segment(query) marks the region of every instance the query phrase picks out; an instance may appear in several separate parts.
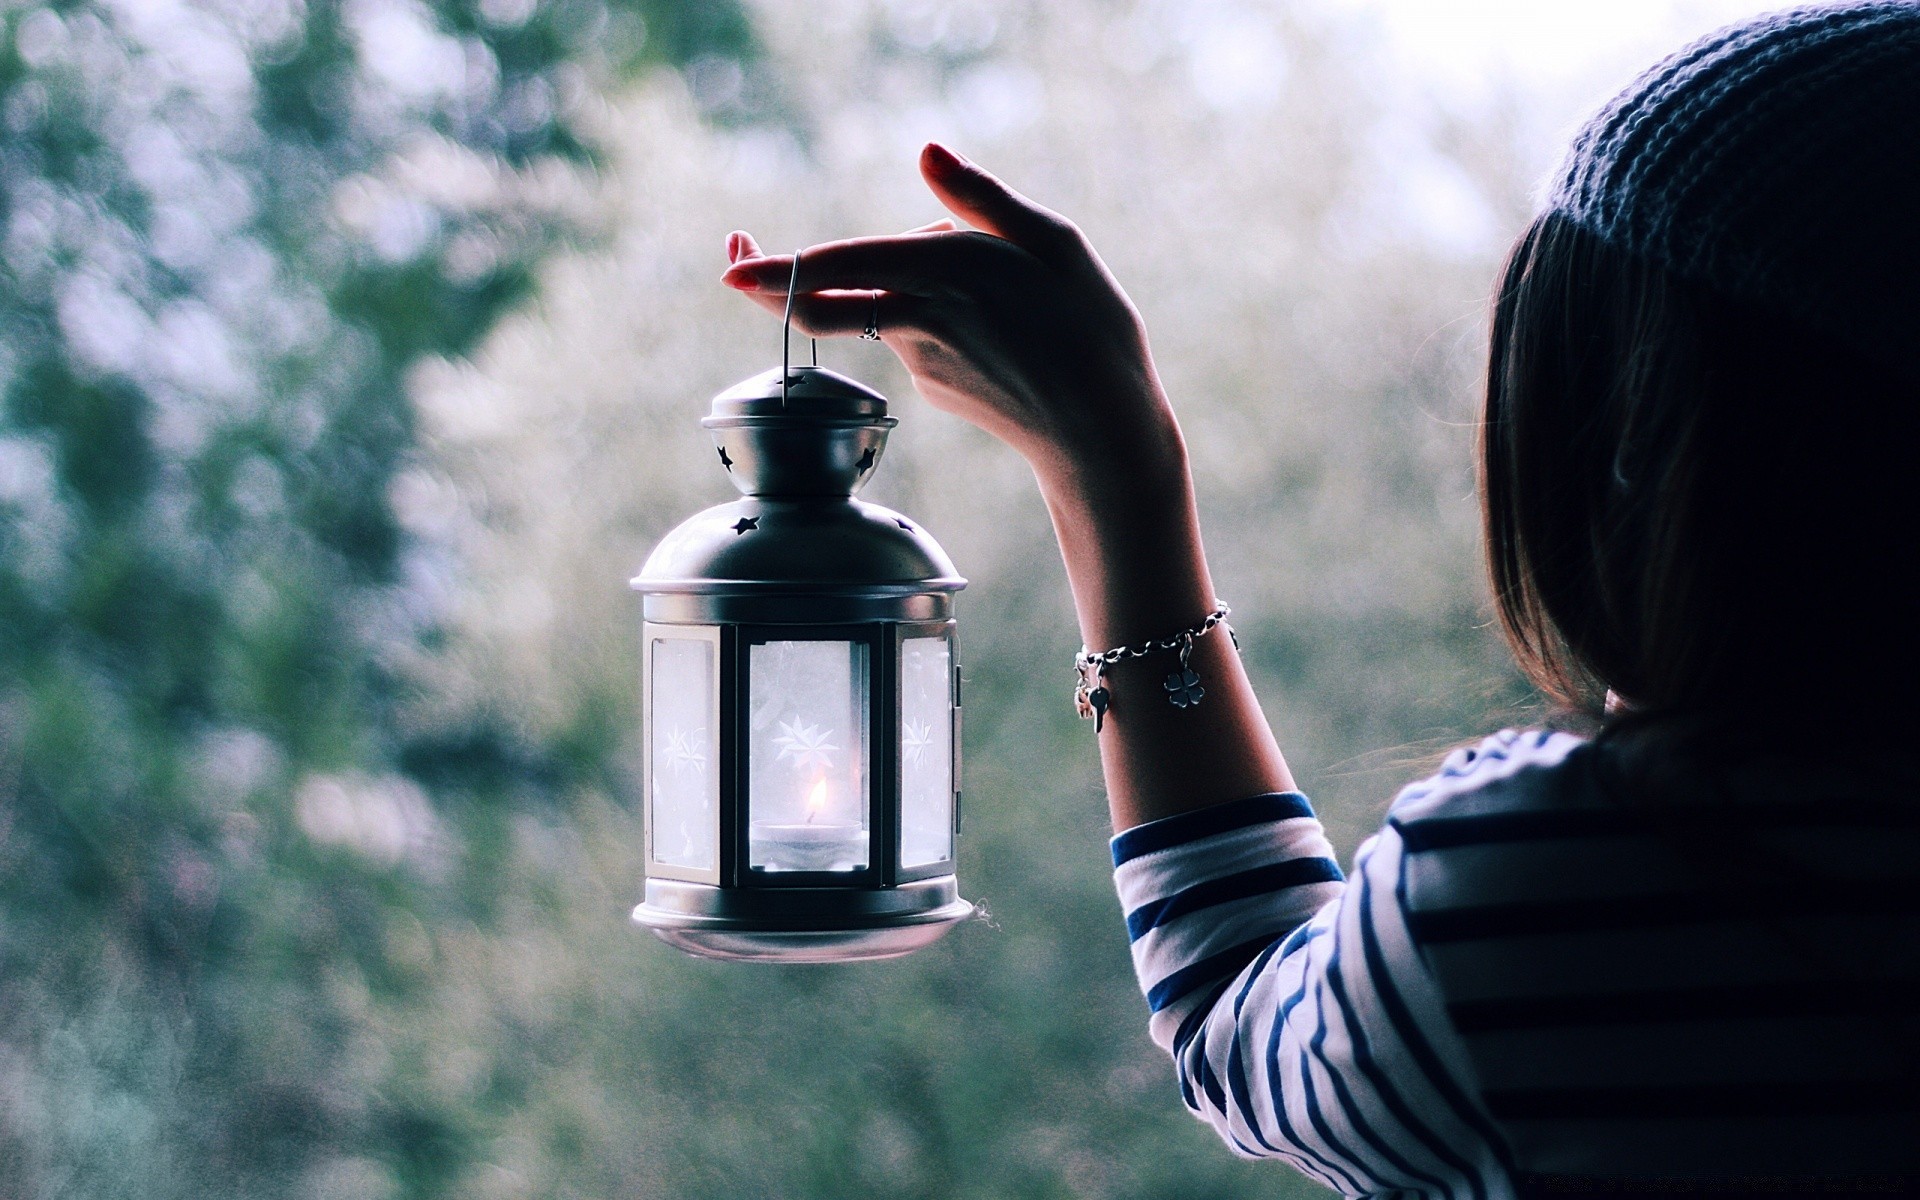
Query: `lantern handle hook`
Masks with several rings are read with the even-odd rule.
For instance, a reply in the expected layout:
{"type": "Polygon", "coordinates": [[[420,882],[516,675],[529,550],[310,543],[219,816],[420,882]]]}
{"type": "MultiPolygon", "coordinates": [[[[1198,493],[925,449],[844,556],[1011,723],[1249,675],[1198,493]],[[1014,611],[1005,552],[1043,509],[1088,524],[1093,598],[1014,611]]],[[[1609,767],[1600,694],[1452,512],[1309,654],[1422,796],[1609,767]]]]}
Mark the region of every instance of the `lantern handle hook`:
{"type": "MultiPolygon", "coordinates": [[[[795,250],[783,316],[783,351],[781,381],[782,386],[781,401],[783,410],[787,405],[790,371],[790,329],[800,261],[803,251],[795,250]]],[[[818,340],[810,337],[812,365],[818,368],[818,340]]]]}

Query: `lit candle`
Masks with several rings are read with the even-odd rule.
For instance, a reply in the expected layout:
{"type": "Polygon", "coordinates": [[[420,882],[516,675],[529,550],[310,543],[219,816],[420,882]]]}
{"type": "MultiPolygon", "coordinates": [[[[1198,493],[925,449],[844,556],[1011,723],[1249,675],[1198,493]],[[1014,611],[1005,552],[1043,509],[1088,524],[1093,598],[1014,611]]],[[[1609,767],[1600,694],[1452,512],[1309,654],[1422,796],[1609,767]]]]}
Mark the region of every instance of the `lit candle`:
{"type": "Polygon", "coordinates": [[[753,822],[750,827],[751,861],[770,871],[839,871],[860,869],[868,864],[869,833],[856,822],[838,819],[828,813],[829,795],[827,779],[823,776],[814,781],[804,800],[805,821],[798,823],[753,822]]]}

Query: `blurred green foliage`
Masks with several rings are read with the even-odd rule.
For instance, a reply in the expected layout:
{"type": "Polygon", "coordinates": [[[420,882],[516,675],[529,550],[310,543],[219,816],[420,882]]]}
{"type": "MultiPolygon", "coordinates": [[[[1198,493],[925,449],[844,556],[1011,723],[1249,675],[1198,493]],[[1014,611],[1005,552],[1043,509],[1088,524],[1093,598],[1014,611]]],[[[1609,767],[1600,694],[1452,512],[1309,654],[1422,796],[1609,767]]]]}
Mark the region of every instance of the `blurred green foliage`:
{"type": "Polygon", "coordinates": [[[837,344],[825,358],[895,395],[903,419],[871,496],[925,522],[974,581],[960,605],[968,703],[962,887],[993,914],[909,960],[849,968],[761,968],[684,959],[626,925],[641,877],[636,779],[637,619],[622,583],[662,532],[730,492],[696,423],[710,394],[778,358],[773,324],[716,284],[724,232],[745,224],[772,247],[918,224],[936,214],[908,165],[922,137],[943,136],[1082,222],[1144,310],[1193,452],[1211,553],[1284,746],[1348,852],[1421,759],[1525,700],[1489,631],[1474,564],[1469,425],[1484,291],[1500,241],[1527,210],[1513,109],[1457,116],[1399,99],[1367,36],[1304,5],[1088,0],[886,0],[825,6],[670,0],[103,1],[0,9],[0,389],[0,1196],[1221,1197],[1312,1193],[1283,1166],[1240,1163],[1180,1110],[1168,1063],[1148,1042],[1104,863],[1105,818],[1091,741],[1066,706],[1073,623],[1049,530],[1024,468],[979,433],[924,410],[884,353],[837,344]]]}
{"type": "Polygon", "coordinates": [[[734,3],[637,0],[208,3],[7,5],[0,17],[0,395],[0,1194],[11,1196],[305,1195],[330,1170],[341,1194],[457,1195],[488,1121],[409,1086],[412,1063],[356,1063],[367,1006],[420,1004],[428,964],[407,950],[424,920],[488,919],[485,840],[460,836],[460,808],[542,793],[573,767],[480,730],[411,729],[398,719],[402,659],[435,636],[437,612],[415,586],[421,555],[395,521],[388,490],[416,440],[403,377],[419,354],[462,354],[531,287],[535,264],[582,228],[545,180],[591,168],[573,113],[591,95],[656,65],[754,53],[748,19],[734,3]]]}

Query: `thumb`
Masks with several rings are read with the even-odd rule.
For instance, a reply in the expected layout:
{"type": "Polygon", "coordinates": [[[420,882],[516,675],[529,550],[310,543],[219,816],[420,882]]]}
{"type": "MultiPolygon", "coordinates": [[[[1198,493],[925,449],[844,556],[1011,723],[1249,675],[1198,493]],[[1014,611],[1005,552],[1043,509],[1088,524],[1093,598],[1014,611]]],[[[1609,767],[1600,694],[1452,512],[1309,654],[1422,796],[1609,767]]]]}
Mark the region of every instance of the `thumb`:
{"type": "Polygon", "coordinates": [[[1059,260],[1068,255],[1087,256],[1078,229],[1063,217],[1019,194],[988,172],[938,143],[927,143],[920,158],[921,174],[938,199],[953,213],[979,229],[1009,241],[1047,262],[1063,265],[1059,260]]]}

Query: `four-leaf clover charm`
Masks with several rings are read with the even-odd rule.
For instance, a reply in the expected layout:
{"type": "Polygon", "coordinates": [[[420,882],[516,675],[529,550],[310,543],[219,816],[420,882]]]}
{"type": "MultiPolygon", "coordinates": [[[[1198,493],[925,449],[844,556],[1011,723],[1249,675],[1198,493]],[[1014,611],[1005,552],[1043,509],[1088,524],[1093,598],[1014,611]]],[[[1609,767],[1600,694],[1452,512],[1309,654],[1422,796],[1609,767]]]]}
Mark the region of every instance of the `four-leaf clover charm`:
{"type": "Polygon", "coordinates": [[[1181,669],[1169,674],[1162,683],[1171,704],[1179,708],[1185,708],[1196,705],[1204,698],[1205,690],[1197,673],[1183,664],[1181,669]]]}

